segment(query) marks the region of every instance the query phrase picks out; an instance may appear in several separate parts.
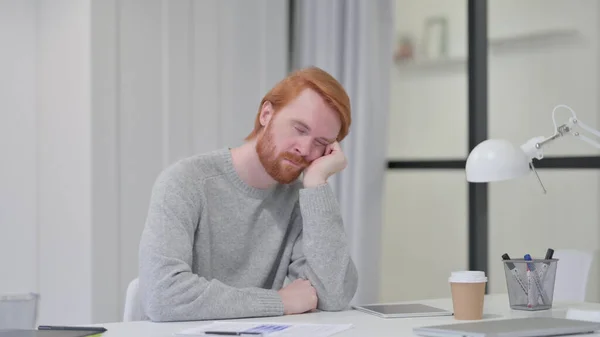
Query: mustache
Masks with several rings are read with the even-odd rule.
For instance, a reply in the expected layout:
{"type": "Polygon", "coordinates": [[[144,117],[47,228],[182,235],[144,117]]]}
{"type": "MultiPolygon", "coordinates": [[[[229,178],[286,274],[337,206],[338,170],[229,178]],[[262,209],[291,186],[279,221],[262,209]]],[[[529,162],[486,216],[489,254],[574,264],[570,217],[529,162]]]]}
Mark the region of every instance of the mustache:
{"type": "Polygon", "coordinates": [[[303,157],[293,153],[287,152],[286,152],[281,155],[281,159],[285,159],[290,161],[300,166],[304,167],[309,165],[310,163],[304,158],[303,157]]]}

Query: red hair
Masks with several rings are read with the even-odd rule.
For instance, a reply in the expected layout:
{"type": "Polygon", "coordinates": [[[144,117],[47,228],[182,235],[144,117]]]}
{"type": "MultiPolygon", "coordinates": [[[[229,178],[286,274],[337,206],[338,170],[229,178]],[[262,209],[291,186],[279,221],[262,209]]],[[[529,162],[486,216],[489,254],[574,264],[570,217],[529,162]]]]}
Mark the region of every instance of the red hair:
{"type": "Polygon", "coordinates": [[[336,139],[340,142],[347,136],[351,122],[351,109],[350,100],[344,88],[335,78],[325,71],[317,67],[307,67],[293,72],[279,82],[262,98],[256,118],[254,129],[246,138],[247,141],[255,138],[263,127],[260,121],[260,116],[262,108],[265,102],[270,102],[273,107],[275,113],[276,113],[299,95],[304,89],[311,89],[317,92],[329,106],[337,112],[341,121],[341,128],[336,139]]]}

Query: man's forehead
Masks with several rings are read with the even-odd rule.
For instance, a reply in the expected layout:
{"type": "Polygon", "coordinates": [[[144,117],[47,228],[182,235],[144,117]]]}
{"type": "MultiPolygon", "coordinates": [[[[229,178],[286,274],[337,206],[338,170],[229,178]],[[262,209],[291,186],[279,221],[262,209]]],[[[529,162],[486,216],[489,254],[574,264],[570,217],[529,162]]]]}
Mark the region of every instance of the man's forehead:
{"type": "Polygon", "coordinates": [[[296,98],[290,101],[287,105],[283,107],[281,112],[285,113],[292,117],[297,116],[316,117],[329,111],[327,110],[333,110],[318,93],[310,89],[306,89],[299,94],[296,98]],[[308,116],[312,114],[315,116],[308,116]]]}

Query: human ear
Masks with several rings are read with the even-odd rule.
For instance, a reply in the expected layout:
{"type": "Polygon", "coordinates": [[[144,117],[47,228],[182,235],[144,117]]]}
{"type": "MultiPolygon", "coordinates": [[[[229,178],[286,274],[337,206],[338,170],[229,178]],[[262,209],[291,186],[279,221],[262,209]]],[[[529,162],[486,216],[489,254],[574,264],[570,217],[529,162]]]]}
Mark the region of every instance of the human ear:
{"type": "Polygon", "coordinates": [[[260,118],[259,117],[260,122],[263,127],[266,126],[272,117],[274,112],[273,109],[271,102],[267,101],[265,101],[261,107],[260,118]]]}

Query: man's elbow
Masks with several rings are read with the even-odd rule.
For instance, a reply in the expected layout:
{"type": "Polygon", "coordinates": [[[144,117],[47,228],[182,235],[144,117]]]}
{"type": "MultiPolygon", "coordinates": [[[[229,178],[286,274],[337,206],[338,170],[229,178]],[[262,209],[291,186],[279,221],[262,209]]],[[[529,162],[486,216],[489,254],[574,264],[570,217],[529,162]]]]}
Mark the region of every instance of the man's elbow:
{"type": "Polygon", "coordinates": [[[165,289],[161,291],[157,290],[152,290],[141,293],[141,307],[142,315],[147,319],[153,322],[168,322],[189,320],[191,310],[185,310],[190,308],[182,303],[173,302],[172,292],[165,289]]]}
{"type": "Polygon", "coordinates": [[[324,311],[341,311],[350,309],[350,303],[356,292],[357,288],[356,283],[352,282],[352,284],[347,284],[344,288],[339,291],[331,293],[326,296],[322,299],[319,299],[318,308],[324,311]]]}
{"type": "Polygon", "coordinates": [[[201,308],[197,308],[192,302],[186,302],[180,301],[176,302],[172,299],[178,296],[172,296],[173,292],[166,292],[162,293],[152,292],[143,302],[142,309],[144,317],[153,322],[167,322],[184,321],[203,320],[213,318],[218,318],[218,316],[214,315],[201,308]]]}
{"type": "Polygon", "coordinates": [[[354,297],[356,293],[358,286],[358,278],[354,269],[347,276],[345,280],[338,289],[332,291],[330,290],[327,295],[324,296],[322,302],[320,298],[318,306],[320,310],[327,311],[339,311],[346,310],[350,309],[350,302],[354,297]]]}
{"type": "Polygon", "coordinates": [[[319,298],[318,309],[324,311],[341,311],[351,309],[349,304],[351,300],[352,296],[342,295],[337,296],[329,296],[328,298],[320,299],[319,298]]]}
{"type": "Polygon", "coordinates": [[[173,315],[174,310],[172,310],[166,302],[166,301],[159,296],[153,294],[148,297],[144,302],[142,307],[143,313],[150,321],[155,322],[167,322],[177,320],[173,315]]]}

